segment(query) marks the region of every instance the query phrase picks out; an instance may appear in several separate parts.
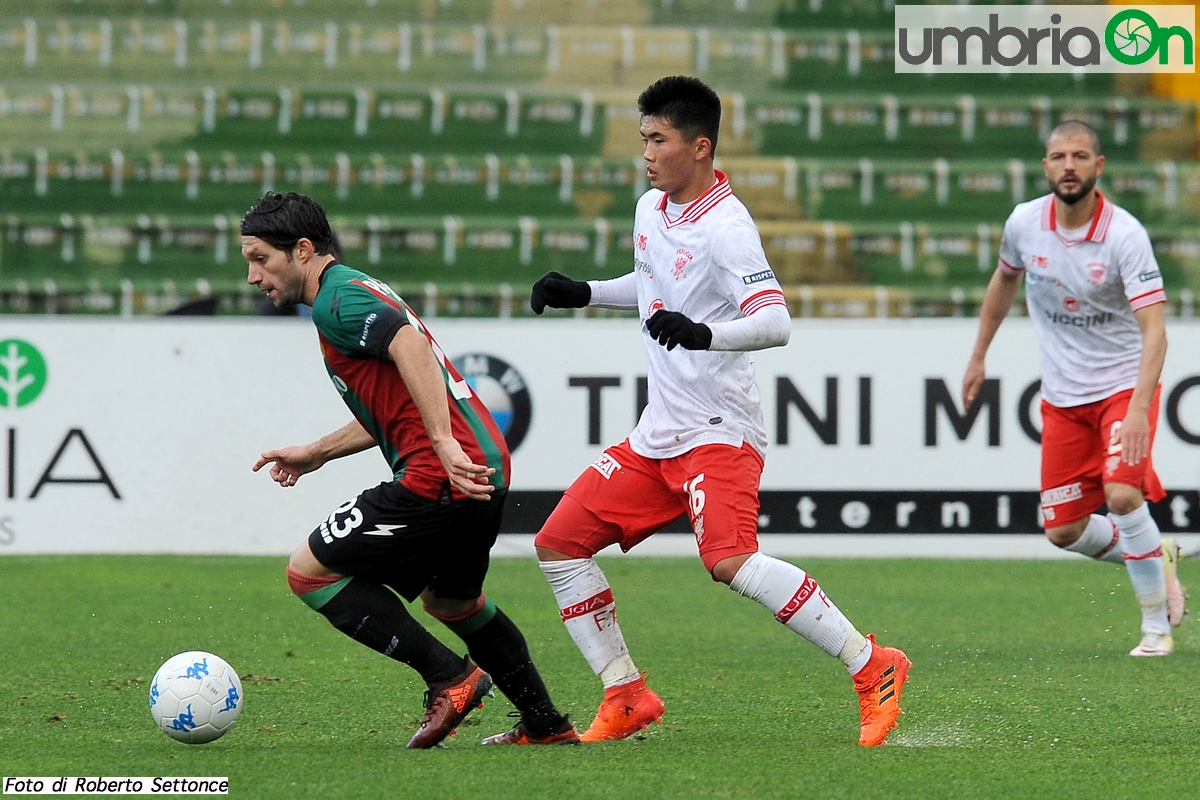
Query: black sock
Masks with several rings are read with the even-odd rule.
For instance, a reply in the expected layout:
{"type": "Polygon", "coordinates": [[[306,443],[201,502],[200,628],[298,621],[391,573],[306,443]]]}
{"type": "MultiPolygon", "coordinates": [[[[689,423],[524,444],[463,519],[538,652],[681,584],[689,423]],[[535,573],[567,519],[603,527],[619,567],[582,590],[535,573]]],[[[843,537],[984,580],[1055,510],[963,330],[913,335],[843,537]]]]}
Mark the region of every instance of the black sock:
{"type": "Polygon", "coordinates": [[[335,628],[368,647],[412,667],[429,684],[451,680],[464,672],[465,661],[436,638],[411,616],[403,601],[384,585],[359,578],[353,578],[330,599],[318,608],[318,612],[327,618],[335,628]]]}
{"type": "Polygon", "coordinates": [[[479,628],[469,633],[456,632],[468,646],[470,656],[477,664],[491,675],[497,686],[521,713],[524,724],[533,735],[544,736],[556,732],[562,724],[565,718],[555,707],[529,653],[524,637],[514,623],[499,609],[492,606],[496,610],[494,616],[479,628]]]}

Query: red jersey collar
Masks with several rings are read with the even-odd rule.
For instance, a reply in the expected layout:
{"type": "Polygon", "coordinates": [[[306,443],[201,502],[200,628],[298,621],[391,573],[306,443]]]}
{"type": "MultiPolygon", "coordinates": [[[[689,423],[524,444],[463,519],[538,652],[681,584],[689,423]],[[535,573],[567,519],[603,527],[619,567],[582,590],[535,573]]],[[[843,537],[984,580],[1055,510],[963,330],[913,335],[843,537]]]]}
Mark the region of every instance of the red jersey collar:
{"type": "MultiPolygon", "coordinates": [[[[708,190],[692,201],[688,205],[680,217],[688,216],[688,212],[701,203],[711,194],[720,191],[722,183],[727,187],[730,182],[730,177],[724,173],[719,169],[714,169],[713,172],[716,176],[716,181],[708,190]]],[[[667,193],[663,192],[661,201],[659,199],[659,211],[667,211],[667,193]]]]}
{"type": "Polygon", "coordinates": [[[727,174],[719,170],[714,170],[717,180],[705,193],[688,204],[683,212],[677,219],[671,220],[667,215],[668,195],[664,192],[657,206],[669,228],[687,222],[694,222],[722,200],[732,194],[727,174]]]}
{"type": "MultiPolygon", "coordinates": [[[[1100,191],[1096,189],[1097,203],[1084,241],[1102,242],[1106,235],[1113,211],[1111,203],[1106,200],[1100,191]]],[[[1058,232],[1056,213],[1055,194],[1047,195],[1042,214],[1042,230],[1050,230],[1061,236],[1058,232]]]]}

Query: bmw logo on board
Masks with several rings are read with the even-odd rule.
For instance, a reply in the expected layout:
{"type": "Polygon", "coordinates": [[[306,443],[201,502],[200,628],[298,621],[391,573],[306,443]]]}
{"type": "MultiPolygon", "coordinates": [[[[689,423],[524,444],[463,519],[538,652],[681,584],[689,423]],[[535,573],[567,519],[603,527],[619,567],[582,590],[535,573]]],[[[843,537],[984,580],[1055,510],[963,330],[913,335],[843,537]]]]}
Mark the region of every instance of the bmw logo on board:
{"type": "Polygon", "coordinates": [[[452,364],[468,383],[488,409],[504,437],[510,452],[515,452],[527,434],[531,421],[531,398],[525,381],[519,372],[504,360],[487,354],[471,353],[452,359],[452,364]]]}

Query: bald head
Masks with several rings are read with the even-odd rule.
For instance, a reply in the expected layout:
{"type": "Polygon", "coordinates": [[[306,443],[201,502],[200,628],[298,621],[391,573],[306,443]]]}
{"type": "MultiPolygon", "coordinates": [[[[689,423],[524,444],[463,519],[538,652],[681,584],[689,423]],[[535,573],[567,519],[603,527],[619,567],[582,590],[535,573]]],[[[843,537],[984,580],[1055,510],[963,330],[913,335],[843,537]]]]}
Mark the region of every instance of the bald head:
{"type": "Polygon", "coordinates": [[[1089,125],[1079,120],[1068,120],[1059,124],[1051,131],[1047,141],[1047,148],[1049,152],[1051,140],[1057,139],[1062,140],[1072,139],[1078,137],[1083,137],[1088,140],[1094,156],[1101,156],[1100,138],[1096,130],[1089,125]]]}

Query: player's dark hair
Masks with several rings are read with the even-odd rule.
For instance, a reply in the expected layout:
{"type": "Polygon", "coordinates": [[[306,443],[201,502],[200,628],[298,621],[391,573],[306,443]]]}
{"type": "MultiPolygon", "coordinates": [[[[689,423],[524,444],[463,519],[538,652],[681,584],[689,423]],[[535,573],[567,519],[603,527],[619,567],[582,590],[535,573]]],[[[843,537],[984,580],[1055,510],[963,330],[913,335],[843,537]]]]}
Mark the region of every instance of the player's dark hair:
{"type": "Polygon", "coordinates": [[[242,218],[240,225],[240,235],[257,237],[277,249],[291,251],[302,237],[312,241],[317,254],[326,255],[334,253],[336,240],[324,210],[316,201],[305,195],[294,192],[275,193],[269,192],[261,197],[242,218]]]}
{"type": "Polygon", "coordinates": [[[1082,121],[1073,119],[1061,122],[1051,131],[1047,141],[1053,136],[1068,137],[1080,135],[1086,135],[1096,156],[1102,155],[1099,133],[1088,124],[1082,121]]]}
{"type": "Polygon", "coordinates": [[[686,142],[694,142],[700,135],[710,139],[712,155],[716,150],[721,114],[721,102],[716,92],[699,79],[688,76],[671,76],[660,79],[647,88],[638,98],[638,110],[643,117],[657,117],[665,120],[681,132],[686,142]]]}

